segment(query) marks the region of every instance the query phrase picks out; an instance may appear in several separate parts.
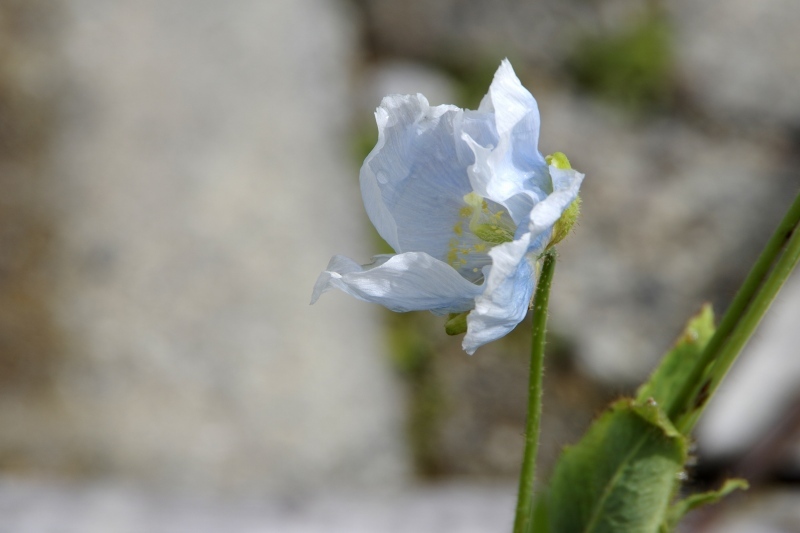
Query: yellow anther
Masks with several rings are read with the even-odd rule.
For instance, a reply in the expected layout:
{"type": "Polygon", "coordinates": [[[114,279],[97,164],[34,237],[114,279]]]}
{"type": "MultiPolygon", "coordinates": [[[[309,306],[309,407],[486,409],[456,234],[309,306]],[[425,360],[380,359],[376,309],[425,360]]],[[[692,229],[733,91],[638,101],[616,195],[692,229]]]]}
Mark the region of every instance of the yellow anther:
{"type": "Polygon", "coordinates": [[[449,242],[449,249],[446,257],[447,261],[451,266],[455,266],[455,264],[458,258],[458,246],[459,242],[457,238],[452,238],[449,242]]]}
{"type": "Polygon", "coordinates": [[[447,262],[452,266],[454,266],[456,261],[457,261],[457,254],[456,250],[451,248],[448,252],[447,257],[447,262]]]}

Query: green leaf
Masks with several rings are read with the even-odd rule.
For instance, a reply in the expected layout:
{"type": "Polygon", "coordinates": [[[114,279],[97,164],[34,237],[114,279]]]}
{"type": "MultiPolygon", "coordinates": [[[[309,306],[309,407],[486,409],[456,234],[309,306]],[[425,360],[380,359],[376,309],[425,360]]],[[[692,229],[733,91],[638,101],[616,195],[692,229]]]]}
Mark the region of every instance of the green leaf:
{"type": "MultiPolygon", "coordinates": [[[[641,386],[637,394],[637,401],[641,403],[651,400],[655,401],[665,413],[673,412],[675,402],[680,400],[678,396],[686,380],[690,378],[694,366],[699,360],[706,345],[715,332],[713,312],[709,304],[705,304],[699,313],[690,319],[681,335],[672,348],[663,358],[660,364],[646,383],[641,386]]],[[[707,374],[703,374],[700,379],[707,379],[707,374]]],[[[692,408],[688,408],[682,412],[689,412],[692,408]]]]}
{"type": "Polygon", "coordinates": [[[532,510],[530,525],[527,531],[532,532],[546,532],[550,531],[548,511],[549,494],[546,489],[543,489],[535,495],[532,510]]]}
{"type": "Polygon", "coordinates": [[[641,403],[630,399],[624,399],[616,402],[596,421],[578,444],[565,450],[556,466],[551,483],[547,514],[551,533],[656,533],[665,521],[669,502],[676,490],[681,472],[687,456],[687,440],[672,425],[654,402],[641,403]]]}
{"type": "Polygon", "coordinates": [[[690,511],[701,506],[716,503],[724,497],[735,490],[746,490],[750,487],[746,480],[738,478],[726,480],[721,489],[691,495],[673,505],[668,512],[666,521],[662,529],[662,533],[667,533],[673,531],[678,522],[690,511]]]}

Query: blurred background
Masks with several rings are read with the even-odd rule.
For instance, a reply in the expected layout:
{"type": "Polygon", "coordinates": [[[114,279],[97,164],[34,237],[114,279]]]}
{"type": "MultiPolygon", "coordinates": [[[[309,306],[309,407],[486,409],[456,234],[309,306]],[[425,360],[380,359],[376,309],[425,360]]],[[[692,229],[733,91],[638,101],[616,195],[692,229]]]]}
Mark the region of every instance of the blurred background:
{"type": "MultiPolygon", "coordinates": [[[[333,292],[308,306],[315,277],[336,252],[364,261],[384,249],[365,216],[357,184],[358,168],[377,138],[372,112],[386,93],[422,93],[432,102],[476,107],[501,59],[507,56],[541,106],[541,152],[563,151],[585,175],[582,221],[560,250],[551,306],[540,475],[544,479],[561,447],[576,440],[608,401],[634,390],[705,300],[721,313],[800,186],[800,4],[792,0],[635,1],[631,0],[287,0],[215,2],[204,0],[0,0],[0,531],[190,531],[495,532],[510,530],[527,387],[528,320],[512,334],[468,357],[443,330],[443,320],[426,313],[397,315],[333,292]]],[[[689,472],[691,489],[718,485],[726,475],[745,475],[752,490],[690,517],[685,532],[800,532],[800,329],[800,276],[793,276],[696,432],[698,465],[689,472]]]]}

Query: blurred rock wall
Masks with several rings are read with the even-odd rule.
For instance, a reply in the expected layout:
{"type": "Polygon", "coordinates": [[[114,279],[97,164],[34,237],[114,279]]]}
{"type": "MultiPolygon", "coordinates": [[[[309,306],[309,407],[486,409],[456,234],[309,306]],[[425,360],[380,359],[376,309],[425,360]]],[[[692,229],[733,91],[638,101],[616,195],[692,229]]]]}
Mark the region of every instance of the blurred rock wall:
{"type": "Polygon", "coordinates": [[[50,258],[54,220],[42,205],[43,192],[46,187],[43,166],[49,138],[53,127],[53,101],[52,76],[48,71],[55,40],[53,18],[47,15],[49,2],[10,2],[0,4],[0,395],[40,391],[49,383],[58,337],[50,304],[47,263],[50,258]]]}
{"type": "Polygon", "coordinates": [[[422,313],[390,331],[395,361],[413,392],[408,402],[386,366],[376,309],[333,292],[308,308],[309,289],[328,258],[337,252],[365,260],[375,252],[356,186],[357,169],[350,159],[352,115],[374,136],[371,111],[386,92],[424,92],[435,103],[476,104],[501,58],[508,56],[541,105],[543,152],[564,151],[586,176],[582,222],[563,244],[554,288],[551,351],[543,456],[553,458],[565,442],[574,441],[605,400],[641,380],[703,300],[723,309],[800,184],[796,173],[800,67],[794,28],[800,27],[800,9],[789,0],[688,2],[411,0],[179,2],[78,0],[67,3],[17,1],[0,4],[0,170],[0,428],[0,466],[5,470],[127,476],[172,485],[289,490],[342,482],[372,486],[406,478],[409,469],[404,446],[408,437],[424,473],[494,475],[516,473],[524,415],[525,367],[526,337],[524,327],[468,359],[435,319],[422,313]]]}
{"type": "MultiPolygon", "coordinates": [[[[402,397],[387,368],[373,309],[334,294],[313,307],[308,305],[314,280],[334,252],[366,257],[364,224],[348,142],[350,76],[356,56],[355,20],[345,4],[318,0],[225,3],[80,0],[61,4],[57,12],[44,12],[9,49],[15,55],[42,23],[58,24],[42,68],[21,57],[23,67],[48,72],[53,117],[47,145],[29,159],[42,187],[20,212],[5,216],[3,254],[20,262],[35,253],[38,212],[49,218],[49,255],[27,261],[46,270],[48,287],[36,295],[48,311],[43,318],[25,291],[36,271],[24,264],[12,270],[20,298],[3,297],[3,335],[34,344],[3,356],[2,363],[47,354],[50,383],[43,391],[9,393],[0,399],[0,457],[8,470],[121,476],[174,486],[291,491],[338,483],[372,486],[402,482],[408,469],[402,436],[402,397]],[[27,312],[26,325],[41,336],[14,330],[13,318],[27,312]],[[46,344],[50,328],[58,331],[58,343],[46,344]]],[[[25,165],[3,187],[22,199],[27,189],[25,165]]],[[[31,118],[11,116],[11,136],[24,137],[31,118]]],[[[26,76],[9,68],[12,84],[25,88],[26,76]]],[[[27,380],[22,374],[4,376],[3,383],[27,380]]],[[[12,156],[22,154],[6,141],[12,156]]],[[[33,7],[19,2],[20,12],[33,7]]]]}

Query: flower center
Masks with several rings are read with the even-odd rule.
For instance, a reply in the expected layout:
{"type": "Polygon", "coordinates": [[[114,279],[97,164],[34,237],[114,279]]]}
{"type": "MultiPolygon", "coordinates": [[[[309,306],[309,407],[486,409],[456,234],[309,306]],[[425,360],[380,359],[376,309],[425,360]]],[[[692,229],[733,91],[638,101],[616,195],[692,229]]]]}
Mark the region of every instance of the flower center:
{"type": "Polygon", "coordinates": [[[460,209],[458,222],[453,227],[454,236],[451,240],[447,256],[447,262],[456,269],[467,267],[469,263],[477,263],[471,269],[473,273],[477,273],[479,264],[488,263],[488,259],[485,255],[489,248],[502,243],[513,241],[516,226],[507,212],[502,209],[492,209],[487,201],[475,192],[471,192],[463,197],[465,206],[460,209]],[[476,253],[482,258],[469,257],[476,253]]]}

